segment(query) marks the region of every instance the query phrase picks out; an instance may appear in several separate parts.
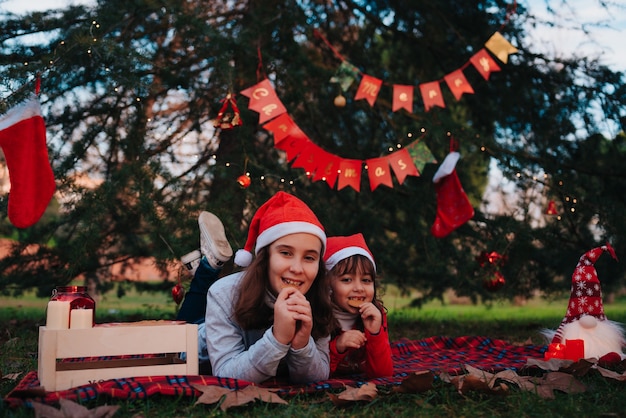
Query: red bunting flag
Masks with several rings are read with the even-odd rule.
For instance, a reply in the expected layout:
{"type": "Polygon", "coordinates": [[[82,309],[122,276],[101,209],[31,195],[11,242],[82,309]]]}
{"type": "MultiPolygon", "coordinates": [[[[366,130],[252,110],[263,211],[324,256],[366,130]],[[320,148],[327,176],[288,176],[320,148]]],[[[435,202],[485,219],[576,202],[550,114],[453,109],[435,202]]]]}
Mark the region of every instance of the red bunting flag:
{"type": "Polygon", "coordinates": [[[425,111],[428,111],[431,107],[436,106],[440,107],[445,108],[444,102],[439,83],[437,80],[433,82],[425,83],[419,85],[425,108],[425,111]]]}
{"type": "Polygon", "coordinates": [[[291,136],[283,140],[279,143],[275,144],[275,148],[282,150],[286,152],[286,158],[288,162],[293,160],[300,154],[302,150],[307,144],[312,142],[306,137],[295,136],[291,136]]]}
{"type": "Polygon", "coordinates": [[[313,181],[317,181],[321,180],[326,182],[332,190],[334,187],[338,176],[339,164],[339,158],[332,154],[327,152],[320,148],[317,152],[315,159],[317,165],[313,179],[313,181]]]}
{"type": "Polygon", "coordinates": [[[352,187],[355,191],[360,192],[361,177],[362,171],[362,160],[347,159],[340,159],[339,165],[338,184],[338,190],[340,190],[347,186],[352,187]]]}
{"type": "Polygon", "coordinates": [[[271,121],[262,126],[263,128],[273,133],[274,139],[274,143],[277,144],[287,137],[292,136],[300,136],[304,135],[300,129],[288,114],[284,113],[271,121]]]}
{"type": "Polygon", "coordinates": [[[483,48],[478,52],[470,58],[470,61],[485,80],[489,80],[490,74],[494,72],[500,71],[500,68],[495,61],[491,57],[487,51],[483,48]]]}
{"type": "Polygon", "coordinates": [[[457,101],[460,100],[463,93],[473,94],[474,90],[467,80],[462,71],[459,69],[445,76],[444,78],[447,84],[451,91],[454,95],[457,101]]]}
{"type": "Polygon", "coordinates": [[[387,157],[381,157],[366,160],[368,168],[368,172],[370,183],[370,187],[372,191],[377,188],[381,183],[389,187],[393,187],[392,179],[389,167],[389,162],[387,157]]]}
{"type": "Polygon", "coordinates": [[[382,84],[382,80],[372,77],[368,75],[364,75],[355,96],[355,100],[366,99],[371,106],[373,106],[376,100],[380,90],[382,84]]]}
{"type": "Polygon", "coordinates": [[[307,176],[311,177],[315,171],[317,167],[316,163],[315,158],[318,152],[321,151],[321,148],[311,141],[307,141],[307,142],[303,144],[298,155],[292,164],[292,168],[302,168],[307,172],[307,176]]]}
{"type": "Polygon", "coordinates": [[[413,110],[413,101],[414,87],[411,85],[393,85],[393,100],[392,111],[394,112],[402,108],[406,109],[411,114],[413,110]]]}
{"type": "Polygon", "coordinates": [[[389,163],[394,172],[394,173],[398,180],[399,184],[403,184],[406,177],[410,175],[413,176],[419,176],[419,173],[415,165],[412,160],[408,150],[404,149],[401,149],[389,155],[388,158],[389,163]]]}
{"type": "Polygon", "coordinates": [[[278,116],[286,112],[286,109],[280,100],[268,79],[264,79],[264,80],[249,88],[241,91],[241,94],[250,98],[249,108],[259,113],[259,123],[261,124],[278,116]]]}

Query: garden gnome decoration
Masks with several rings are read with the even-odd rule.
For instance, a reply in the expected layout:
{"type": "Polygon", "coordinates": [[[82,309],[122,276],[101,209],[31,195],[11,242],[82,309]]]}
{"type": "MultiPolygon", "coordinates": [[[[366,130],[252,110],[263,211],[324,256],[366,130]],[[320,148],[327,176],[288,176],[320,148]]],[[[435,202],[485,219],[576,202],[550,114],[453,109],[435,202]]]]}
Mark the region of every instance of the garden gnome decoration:
{"type": "MultiPolygon", "coordinates": [[[[543,333],[547,338],[551,338],[551,348],[557,346],[563,346],[567,354],[568,348],[568,341],[582,340],[584,344],[584,358],[595,358],[605,362],[619,361],[626,357],[622,351],[626,344],[623,326],[619,323],[607,319],[603,307],[601,287],[594,264],[605,250],[617,261],[617,257],[611,245],[607,243],[606,245],[593,249],[582,255],[572,276],[571,294],[565,317],[556,331],[545,329],[543,333]]],[[[566,356],[565,358],[578,359],[566,356]]]]}

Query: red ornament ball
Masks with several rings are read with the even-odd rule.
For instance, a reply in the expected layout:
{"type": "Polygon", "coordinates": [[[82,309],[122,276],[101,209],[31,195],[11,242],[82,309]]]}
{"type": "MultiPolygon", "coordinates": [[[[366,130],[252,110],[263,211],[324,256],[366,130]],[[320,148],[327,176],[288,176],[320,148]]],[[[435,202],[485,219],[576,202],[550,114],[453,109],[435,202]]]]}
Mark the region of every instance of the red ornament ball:
{"type": "Polygon", "coordinates": [[[181,303],[183,299],[186,291],[184,289],[179,282],[171,289],[173,299],[177,305],[181,303]]]}
{"type": "Polygon", "coordinates": [[[243,174],[237,178],[237,183],[244,189],[248,188],[251,184],[251,180],[249,176],[245,174],[243,174]]]}
{"type": "Polygon", "coordinates": [[[504,286],[506,282],[504,277],[499,271],[493,272],[493,276],[484,280],[483,285],[487,290],[494,292],[500,290],[504,286]]]}

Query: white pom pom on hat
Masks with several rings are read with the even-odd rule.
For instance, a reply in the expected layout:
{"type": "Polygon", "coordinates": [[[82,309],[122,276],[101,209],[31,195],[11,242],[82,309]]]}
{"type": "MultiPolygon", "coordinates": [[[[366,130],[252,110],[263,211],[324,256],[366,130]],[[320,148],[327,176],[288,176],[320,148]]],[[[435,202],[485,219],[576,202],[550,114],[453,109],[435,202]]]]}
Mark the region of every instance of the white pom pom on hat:
{"type": "Polygon", "coordinates": [[[341,236],[329,237],[327,241],[327,247],[324,258],[326,267],[329,271],[339,262],[353,255],[362,255],[368,258],[372,262],[375,272],[376,270],[376,266],[373,255],[369,249],[362,234],[358,233],[350,236],[341,236]]]}
{"type": "Polygon", "coordinates": [[[258,208],[251,221],[246,242],[243,249],[237,251],[234,258],[234,263],[242,267],[250,266],[253,257],[252,252],[258,253],[260,249],[287,235],[298,233],[309,233],[318,237],[322,243],[322,256],[326,247],[326,235],[322,225],[314,213],[303,201],[288,193],[279,191],[258,208]]]}

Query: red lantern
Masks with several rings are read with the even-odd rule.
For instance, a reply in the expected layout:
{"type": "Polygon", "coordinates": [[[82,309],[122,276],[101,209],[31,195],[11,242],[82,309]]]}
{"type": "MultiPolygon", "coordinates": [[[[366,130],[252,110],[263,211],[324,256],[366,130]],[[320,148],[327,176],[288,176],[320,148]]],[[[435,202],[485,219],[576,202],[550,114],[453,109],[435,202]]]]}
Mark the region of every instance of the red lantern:
{"type": "Polygon", "coordinates": [[[550,202],[549,200],[547,211],[546,209],[546,214],[549,215],[558,215],[558,211],[556,207],[555,201],[551,200],[550,202]]]}
{"type": "Polygon", "coordinates": [[[245,174],[241,175],[237,178],[237,183],[244,189],[248,188],[251,184],[251,180],[249,176],[245,174]]]}

